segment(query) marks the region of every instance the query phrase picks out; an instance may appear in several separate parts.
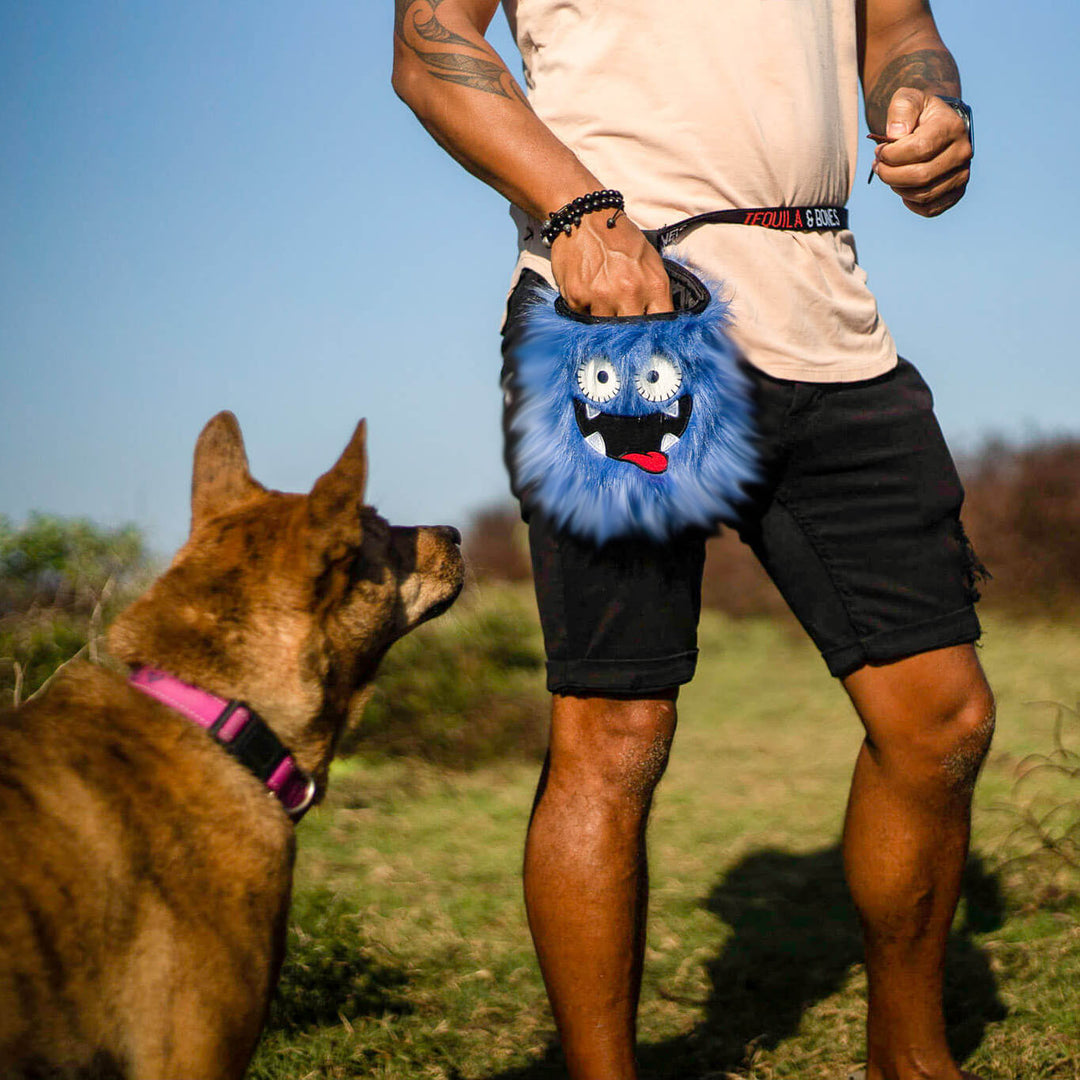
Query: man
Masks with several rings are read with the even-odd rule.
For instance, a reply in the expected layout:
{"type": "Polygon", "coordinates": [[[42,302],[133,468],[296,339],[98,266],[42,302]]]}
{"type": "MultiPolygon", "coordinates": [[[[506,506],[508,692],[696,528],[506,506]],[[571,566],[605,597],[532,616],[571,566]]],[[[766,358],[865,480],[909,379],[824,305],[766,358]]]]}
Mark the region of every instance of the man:
{"type": "MultiPolygon", "coordinates": [[[[847,811],[844,852],[849,884],[864,926],[869,987],[867,1080],[960,1080],[946,1043],[942,1005],[942,962],[968,844],[971,790],[993,730],[993,699],[975,655],[974,560],[959,524],[961,490],[918,373],[898,358],[843,227],[803,233],[740,224],[709,224],[688,232],[673,250],[731,292],[734,337],[753,369],[769,484],[740,528],[840,678],[865,727],[847,811]]],[[[394,87],[448,153],[510,200],[519,226],[519,285],[511,299],[507,335],[512,341],[522,296],[537,274],[555,283],[572,308],[600,317],[672,310],[660,257],[640,231],[714,209],[844,204],[850,189],[856,149],[856,91],[861,77],[870,129],[880,136],[873,172],[915,212],[931,218],[952,206],[964,193],[972,147],[955,66],[924,0],[504,0],[531,92],[527,100],[483,36],[499,0],[396,0],[394,87]],[[545,249],[537,235],[550,214],[601,188],[623,192],[626,213],[588,212],[545,249]]],[[[526,845],[525,888],[530,925],[571,1075],[577,1080],[633,1079],[635,1020],[642,965],[647,884],[644,838],[647,813],[675,731],[677,687],[694,672],[702,538],[688,535],[662,548],[619,542],[597,550],[555,531],[535,513],[529,529],[553,700],[550,746],[526,845]]]]}

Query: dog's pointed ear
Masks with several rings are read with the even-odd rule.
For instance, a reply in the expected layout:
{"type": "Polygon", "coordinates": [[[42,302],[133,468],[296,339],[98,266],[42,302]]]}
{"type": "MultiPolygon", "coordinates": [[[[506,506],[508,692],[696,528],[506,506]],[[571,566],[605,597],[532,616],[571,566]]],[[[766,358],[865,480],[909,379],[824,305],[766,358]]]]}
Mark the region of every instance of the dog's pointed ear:
{"type": "Polygon", "coordinates": [[[211,419],[200,434],[195,448],[192,481],[192,528],[207,519],[222,513],[264,489],[251,477],[241,432],[237,419],[231,412],[223,411],[211,419]]]}
{"type": "Polygon", "coordinates": [[[321,527],[340,522],[354,523],[359,528],[358,509],[363,503],[367,472],[366,435],[366,420],[360,420],[349,443],[335,465],[316,482],[308,498],[309,514],[313,523],[321,527]]]}

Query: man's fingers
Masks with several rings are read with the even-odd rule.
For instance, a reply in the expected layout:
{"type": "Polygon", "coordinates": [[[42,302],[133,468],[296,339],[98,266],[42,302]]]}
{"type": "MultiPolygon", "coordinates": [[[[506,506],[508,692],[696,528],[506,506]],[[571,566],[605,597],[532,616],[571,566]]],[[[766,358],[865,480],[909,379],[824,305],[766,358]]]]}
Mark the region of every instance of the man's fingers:
{"type": "Polygon", "coordinates": [[[930,181],[923,183],[895,183],[891,185],[894,191],[902,197],[915,200],[930,201],[947,192],[966,185],[970,178],[970,170],[964,165],[943,173],[930,181]]]}
{"type": "Polygon", "coordinates": [[[670,289],[666,274],[662,272],[662,278],[650,275],[636,279],[632,286],[626,281],[617,283],[615,289],[605,297],[605,307],[610,307],[610,311],[598,311],[595,301],[591,309],[592,314],[611,314],[625,317],[671,311],[673,308],[670,295],[670,289]]]}
{"type": "Polygon", "coordinates": [[[956,203],[963,195],[970,177],[970,170],[964,165],[944,175],[930,185],[906,187],[901,185],[895,185],[893,189],[909,209],[925,217],[936,216],[956,203]]]}
{"type": "Polygon", "coordinates": [[[906,134],[889,143],[878,147],[874,169],[877,176],[900,196],[908,208],[924,217],[936,216],[956,203],[963,195],[968,181],[972,149],[964,121],[952,108],[935,96],[916,90],[901,89],[895,94],[889,110],[889,133],[894,117],[906,124],[910,111],[919,100],[922,104],[913,128],[906,134]]]}
{"type": "Polygon", "coordinates": [[[622,316],[638,316],[649,310],[651,304],[662,303],[656,282],[651,281],[647,269],[638,265],[618,259],[609,259],[573,290],[574,298],[567,298],[568,304],[575,310],[599,317],[622,316]]]}
{"type": "Polygon", "coordinates": [[[919,215],[928,218],[936,217],[947,210],[960,201],[964,193],[964,186],[953,190],[930,202],[917,202],[904,197],[902,200],[907,208],[919,215]]]}
{"type": "Polygon", "coordinates": [[[957,156],[970,160],[971,150],[964,121],[953,109],[936,99],[931,99],[915,130],[897,141],[880,145],[875,153],[878,164],[897,166],[929,161],[943,153],[954,150],[957,156]]]}
{"type": "Polygon", "coordinates": [[[961,171],[968,172],[970,159],[964,155],[953,151],[947,151],[931,161],[893,167],[880,163],[875,166],[875,172],[881,180],[894,190],[903,193],[909,191],[929,189],[961,171]]]}
{"type": "Polygon", "coordinates": [[[646,276],[635,276],[629,273],[605,274],[601,272],[588,281],[576,284],[564,283],[562,290],[563,297],[570,309],[580,313],[599,317],[622,316],[638,316],[642,314],[672,311],[672,306],[666,274],[660,280],[646,276]]]}
{"type": "Polygon", "coordinates": [[[927,94],[923,91],[912,88],[900,88],[894,94],[887,109],[886,134],[890,139],[899,139],[912,133],[918,125],[920,116],[926,103],[927,94]]]}
{"type": "MultiPolygon", "coordinates": [[[[876,159],[878,163],[893,166],[898,166],[928,161],[943,153],[956,143],[959,135],[949,124],[936,123],[921,125],[912,133],[894,143],[883,144],[876,150],[876,159]]],[[[953,116],[963,129],[963,123],[954,112],[953,116]]]]}
{"type": "Polygon", "coordinates": [[[894,189],[907,188],[929,188],[958,169],[967,169],[971,160],[971,146],[963,120],[950,108],[938,99],[932,98],[915,132],[901,140],[878,148],[874,170],[880,179],[894,189]]]}
{"type": "Polygon", "coordinates": [[[942,153],[930,160],[893,166],[878,161],[875,166],[875,174],[891,188],[901,194],[917,190],[926,190],[936,186],[960,173],[969,174],[971,159],[965,144],[961,147],[954,145],[947,147],[942,153]]]}
{"type": "Polygon", "coordinates": [[[644,309],[645,314],[653,314],[672,311],[673,307],[668,276],[661,262],[660,269],[660,276],[652,278],[651,284],[644,309]]]}

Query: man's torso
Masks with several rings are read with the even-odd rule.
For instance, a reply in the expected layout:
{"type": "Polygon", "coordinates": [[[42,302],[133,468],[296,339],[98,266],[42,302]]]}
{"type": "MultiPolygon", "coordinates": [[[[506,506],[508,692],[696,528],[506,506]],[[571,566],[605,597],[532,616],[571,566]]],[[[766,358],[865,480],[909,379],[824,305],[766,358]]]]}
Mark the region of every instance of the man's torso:
{"type": "MultiPolygon", "coordinates": [[[[531,104],[541,118],[604,184],[624,191],[629,216],[648,229],[709,210],[736,207],[845,204],[850,191],[858,144],[858,80],[853,0],[683,0],[661,5],[649,0],[503,0],[509,21],[522,54],[531,104]]],[[[855,258],[853,238],[849,232],[787,233],[740,225],[711,225],[692,232],[670,251],[724,284],[733,304],[733,335],[753,364],[778,377],[830,381],[871,378],[896,364],[895,348],[855,258]]],[[[515,211],[523,264],[551,279],[551,270],[533,224],[515,211]]]]}

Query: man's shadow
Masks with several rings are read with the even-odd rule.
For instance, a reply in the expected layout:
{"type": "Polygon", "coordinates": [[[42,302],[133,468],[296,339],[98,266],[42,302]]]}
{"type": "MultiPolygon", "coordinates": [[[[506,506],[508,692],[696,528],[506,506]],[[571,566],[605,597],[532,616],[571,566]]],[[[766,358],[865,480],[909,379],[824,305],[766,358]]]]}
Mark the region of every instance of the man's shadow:
{"type": "MultiPolygon", "coordinates": [[[[802,855],[769,847],[748,854],[723,876],[702,903],[732,929],[729,938],[707,967],[709,988],[704,1001],[692,996],[681,998],[678,986],[659,988],[665,998],[705,1006],[705,1018],[690,1034],[638,1048],[643,1077],[660,1079],[731,1072],[746,1064],[748,1047],[771,1049],[795,1033],[805,1012],[840,989],[863,956],[860,927],[845,884],[839,845],[802,855]]],[[[968,862],[964,882],[965,913],[950,935],[947,956],[946,1010],[950,1047],[961,1062],[980,1044],[987,1023],[1006,1016],[987,958],[972,940],[972,934],[998,928],[1005,912],[998,882],[976,855],[968,862]]],[[[553,1046],[541,1062],[499,1075],[498,1080],[534,1080],[562,1073],[561,1053],[553,1046]]],[[[862,1011],[853,1021],[854,1044],[861,1045],[862,1011]]]]}

